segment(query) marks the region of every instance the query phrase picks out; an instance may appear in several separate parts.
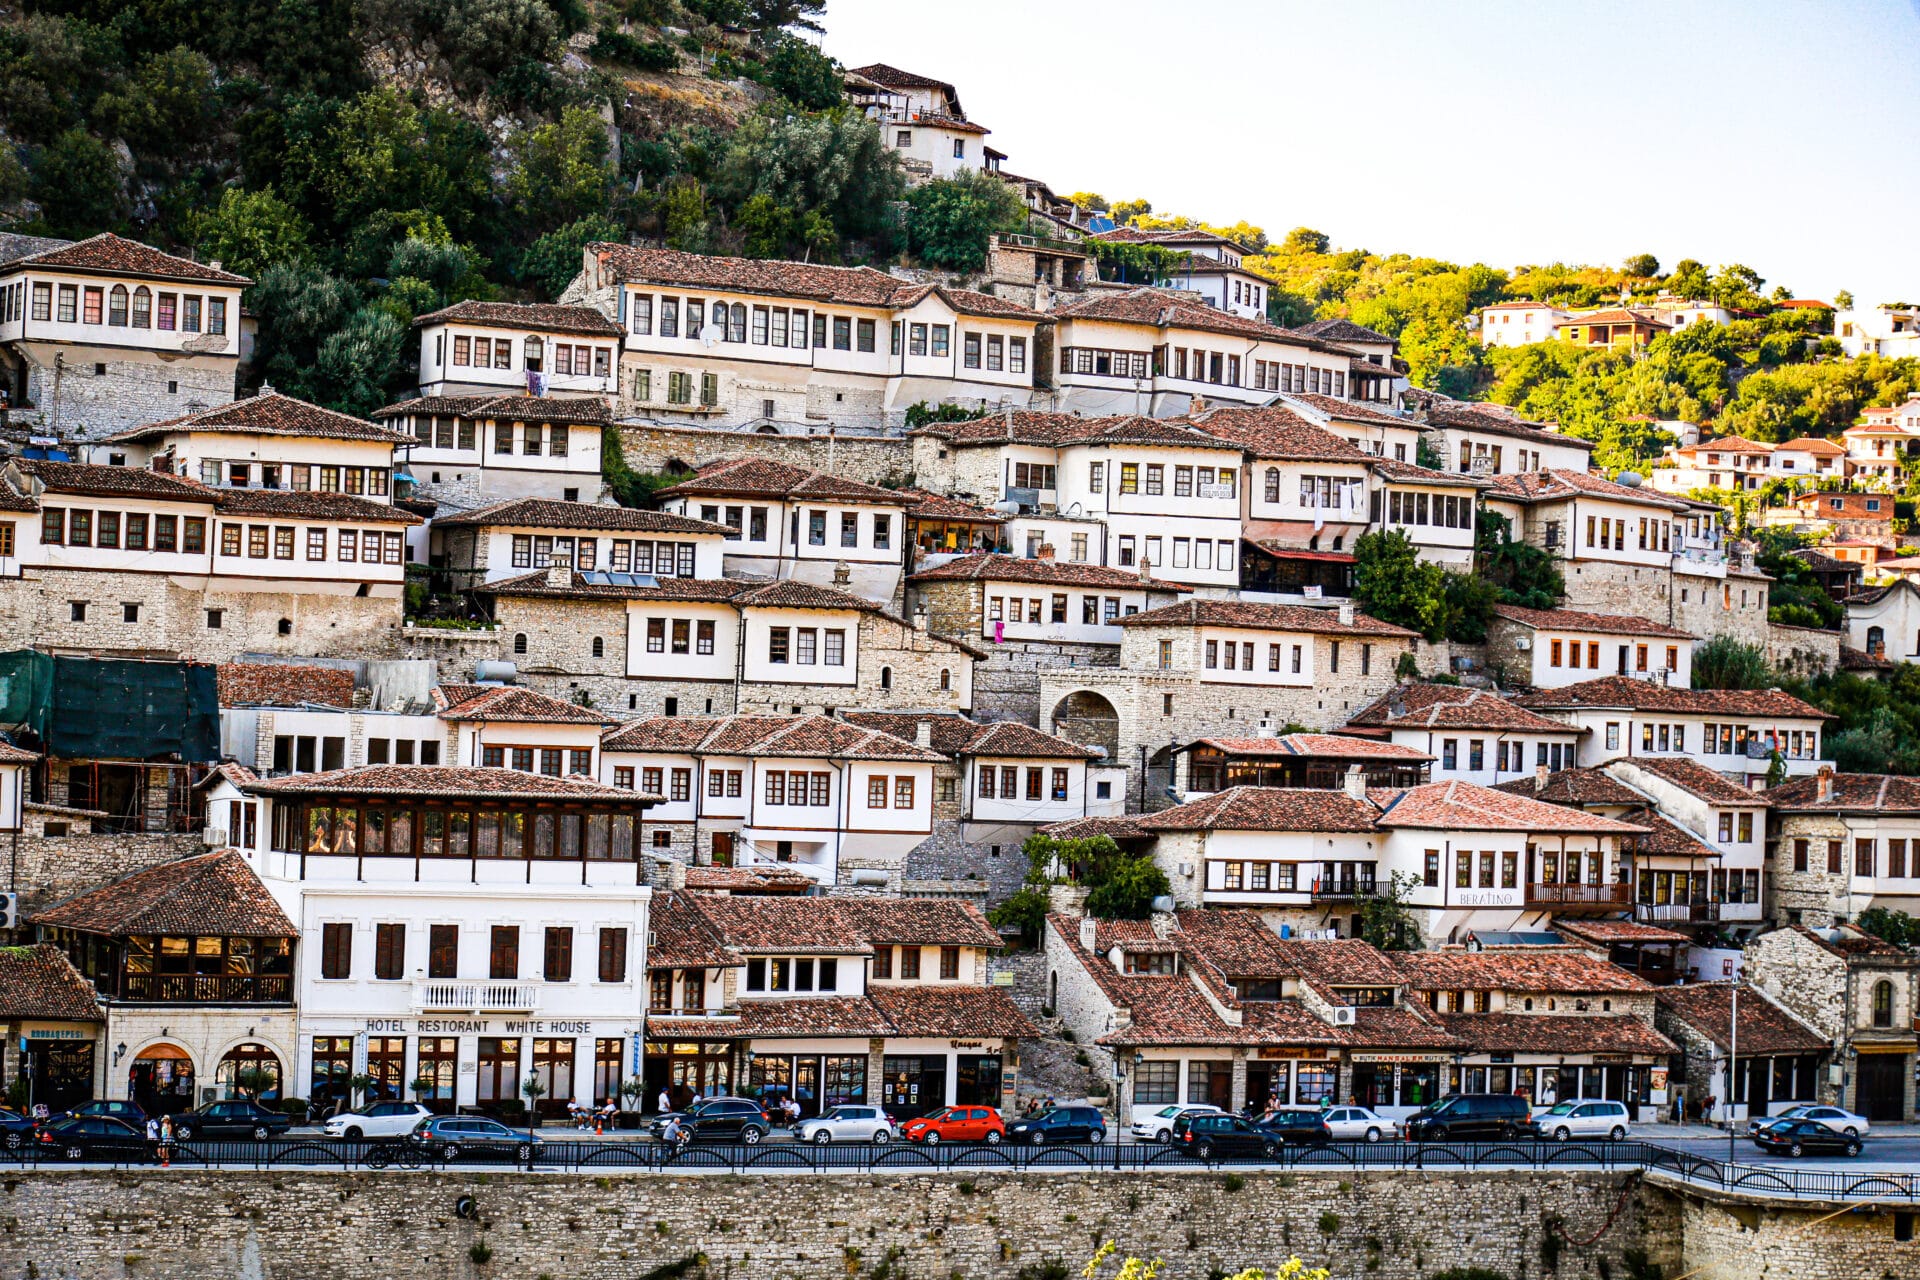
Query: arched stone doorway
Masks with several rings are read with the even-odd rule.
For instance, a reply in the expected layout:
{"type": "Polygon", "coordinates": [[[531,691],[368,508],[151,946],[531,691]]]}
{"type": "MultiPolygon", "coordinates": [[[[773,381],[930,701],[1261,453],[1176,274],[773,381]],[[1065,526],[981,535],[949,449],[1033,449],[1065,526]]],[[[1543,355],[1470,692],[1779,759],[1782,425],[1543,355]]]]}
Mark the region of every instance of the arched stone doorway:
{"type": "Polygon", "coordinates": [[[194,1109],[196,1102],[194,1087],[196,1074],[192,1056],[178,1044],[162,1041],[140,1049],[129,1070],[128,1095],[150,1116],[176,1114],[194,1109]]]}
{"type": "Polygon", "coordinates": [[[248,1041],[231,1048],[217,1065],[216,1082],[223,1098],[247,1097],[270,1104],[281,1097],[284,1075],[281,1059],[274,1049],[256,1041],[248,1041]]]}
{"type": "Polygon", "coordinates": [[[1116,708],[1105,696],[1095,691],[1082,689],[1069,694],[1054,707],[1050,717],[1052,732],[1071,741],[1105,749],[1109,763],[1125,763],[1118,758],[1119,718],[1116,708]]]}

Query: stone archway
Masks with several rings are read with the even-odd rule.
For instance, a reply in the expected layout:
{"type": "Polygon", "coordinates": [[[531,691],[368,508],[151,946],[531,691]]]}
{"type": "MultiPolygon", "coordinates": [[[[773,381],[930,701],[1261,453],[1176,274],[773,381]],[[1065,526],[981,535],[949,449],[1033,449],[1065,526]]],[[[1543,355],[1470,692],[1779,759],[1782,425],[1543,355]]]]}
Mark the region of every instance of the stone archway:
{"type": "Polygon", "coordinates": [[[1093,690],[1081,689],[1070,693],[1055,705],[1049,717],[1051,732],[1072,741],[1104,749],[1109,762],[1119,763],[1119,714],[1114,704],[1104,695],[1093,690]]]}

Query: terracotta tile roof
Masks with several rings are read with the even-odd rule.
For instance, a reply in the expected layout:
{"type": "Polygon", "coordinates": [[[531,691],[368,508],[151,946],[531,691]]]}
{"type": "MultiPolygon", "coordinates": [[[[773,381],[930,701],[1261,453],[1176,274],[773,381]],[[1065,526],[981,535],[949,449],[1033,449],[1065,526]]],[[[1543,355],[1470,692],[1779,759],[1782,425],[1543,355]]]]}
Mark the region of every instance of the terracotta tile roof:
{"type": "Polygon", "coordinates": [[[36,945],[0,947],[0,1020],[14,1021],[28,1019],[97,1022],[104,1021],[92,984],[79,974],[62,950],[49,942],[36,945]]]}
{"type": "Polygon", "coordinates": [[[1668,323],[1652,315],[1625,308],[1618,307],[1570,315],[1561,326],[1582,326],[1592,323],[1617,324],[1642,324],[1657,328],[1671,328],[1668,323]]]}
{"type": "Polygon", "coordinates": [[[1691,945],[1693,939],[1686,934],[1626,919],[1555,918],[1551,927],[1554,932],[1577,940],[1601,945],[1624,944],[1664,944],[1691,945]]]}
{"type": "Polygon", "coordinates": [[[1209,449],[1240,454],[1243,446],[1181,420],[1153,418],[1141,415],[1125,415],[1113,418],[1089,420],[1082,432],[1061,442],[1070,445],[1132,445],[1205,450],[1209,449]]]}
{"type": "Polygon", "coordinates": [[[59,246],[40,250],[13,260],[19,265],[167,280],[182,280],[238,286],[252,285],[253,279],[161,251],[151,246],[110,233],[103,233],[75,242],[47,242],[59,246]]]}
{"type": "Polygon", "coordinates": [[[1109,418],[1088,418],[1073,414],[1010,409],[961,422],[929,423],[908,433],[947,440],[957,447],[1022,444],[1044,447],[1059,447],[1085,434],[1094,424],[1113,420],[1109,418]]]}
{"type": "Polygon", "coordinates": [[[945,758],[939,751],[918,746],[915,742],[856,722],[815,715],[797,717],[761,714],[720,717],[654,717],[625,721],[602,738],[602,750],[709,755],[851,759],[938,763],[945,758]]]}
{"type": "Polygon", "coordinates": [[[1297,327],[1296,331],[1335,342],[1356,342],[1372,344],[1393,344],[1395,339],[1344,318],[1334,318],[1306,323],[1297,327]]]}
{"type": "Polygon", "coordinates": [[[1373,832],[1378,809],[1370,802],[1356,800],[1337,790],[1290,788],[1233,787],[1202,799],[1141,817],[1138,821],[1146,831],[1237,830],[1303,832],[1373,832]]]}
{"type": "Polygon", "coordinates": [[[1546,429],[1541,425],[1491,411],[1488,407],[1434,401],[1428,405],[1427,422],[1431,426],[1456,428],[1501,435],[1544,444],[1561,444],[1578,449],[1592,450],[1595,446],[1592,442],[1546,429]]]}
{"type": "Polygon", "coordinates": [[[1494,789],[1546,803],[1581,809],[1591,806],[1645,806],[1650,798],[1616,779],[1612,775],[1598,768],[1569,768],[1550,774],[1543,788],[1536,788],[1536,777],[1527,777],[1496,785],[1494,789]]]}
{"type": "Polygon", "coordinates": [[[599,803],[616,802],[631,805],[661,803],[661,797],[608,787],[581,778],[540,775],[501,768],[408,765],[368,765],[258,781],[245,788],[249,793],[275,796],[292,795],[386,796],[464,800],[523,799],[575,800],[599,803]]]}
{"type": "Polygon", "coordinates": [[[947,82],[929,78],[901,70],[888,64],[876,63],[848,69],[849,74],[860,76],[890,88],[917,89],[940,89],[952,96],[953,85],[947,82]]]}
{"type": "Polygon", "coordinates": [[[202,411],[146,425],[109,437],[114,442],[140,440],[175,433],[222,433],[314,438],[397,444],[416,444],[412,436],[272,391],[265,392],[202,411]]]}
{"type": "Polygon", "coordinates": [[[596,503],[558,501],[539,498],[524,498],[500,502],[436,519],[435,528],[484,527],[601,530],[720,535],[732,532],[727,526],[664,512],[596,503]]]}
{"type": "Polygon", "coordinates": [[[1405,977],[1389,955],[1361,939],[1345,938],[1318,940],[1286,939],[1279,942],[1282,956],[1298,971],[1316,979],[1324,986],[1331,988],[1359,986],[1379,987],[1404,985],[1405,977]]]}
{"type": "Polygon", "coordinates": [[[892,1035],[903,1037],[1035,1038],[1040,1032],[1014,1004],[1007,990],[988,986],[912,985],[876,985],[868,987],[868,999],[878,1008],[890,1026],[892,1035]]]}
{"type": "Polygon", "coordinates": [[[831,903],[854,934],[875,945],[952,945],[999,950],[1005,942],[974,903],[951,899],[853,897],[814,900],[831,903]]]}
{"type": "MultiPolygon", "coordinates": [[[[563,587],[548,586],[548,570],[543,569],[481,585],[476,590],[492,596],[616,601],[635,600],[684,603],[731,603],[754,583],[739,579],[659,578],[656,586],[648,587],[588,583],[579,571],[573,572],[571,585],[563,587]]],[[[848,608],[860,607],[855,597],[849,597],[848,608]]]]}
{"type": "Polygon", "coordinates": [[[798,898],[740,898],[704,894],[697,900],[697,908],[725,944],[743,954],[797,954],[866,955],[872,952],[872,945],[860,934],[849,915],[839,910],[842,900],[812,897],[798,898]]]}
{"type": "MultiPolygon", "coordinates": [[[[982,292],[945,285],[906,285],[891,298],[889,305],[897,310],[910,308],[930,296],[938,296],[956,313],[988,318],[1040,320],[1040,314],[1020,304],[982,292]]],[[[984,134],[991,131],[964,123],[942,126],[984,134]]]]}
{"type": "Polygon", "coordinates": [[[216,492],[215,503],[221,511],[243,516],[255,515],[270,518],[415,525],[424,523],[421,517],[395,506],[352,495],[306,490],[223,489],[216,492]]]}
{"type": "Polygon", "coordinates": [[[1841,957],[1872,957],[1884,960],[1915,961],[1920,958],[1912,951],[1868,933],[1853,924],[1840,924],[1824,930],[1814,930],[1798,923],[1787,927],[1832,954],[1841,957]]]}
{"type": "Polygon", "coordinates": [[[1679,1048],[1641,1019],[1628,1015],[1604,1015],[1501,1013],[1443,1013],[1436,1015],[1446,1028],[1475,1052],[1507,1053],[1671,1055],[1679,1048]]]}
{"type": "Polygon", "coordinates": [[[1656,811],[1648,809],[1631,816],[1633,821],[1647,827],[1648,833],[1640,838],[1637,852],[1642,855],[1675,857],[1691,859],[1718,859],[1724,852],[1708,844],[1695,833],[1667,819],[1656,811]]]}
{"type": "Polygon", "coordinates": [[[685,885],[688,890],[737,893],[808,893],[819,883],[804,873],[775,866],[729,867],[707,865],[687,867],[685,871],[685,885]]]}
{"type": "Polygon", "coordinates": [[[907,506],[913,501],[901,493],[768,458],[748,456],[719,461],[703,466],[695,477],[659,491],[656,497],[699,496],[755,496],[907,506]]]}
{"type": "Polygon", "coordinates": [[[1570,725],[1538,715],[1495,693],[1466,687],[1421,683],[1404,684],[1357,711],[1348,721],[1349,727],[1428,729],[1482,729],[1513,732],[1564,733],[1575,732],[1570,725]]]}
{"type": "Polygon", "coordinates": [[[1773,807],[1783,813],[1817,811],[1899,812],[1904,813],[1920,812],[1920,778],[1892,775],[1849,773],[1833,773],[1825,799],[1821,798],[1820,780],[1817,776],[1793,778],[1766,792],[1773,807]]]}
{"type": "MultiPolygon", "coordinates": [[[[14,488],[12,482],[0,483],[0,511],[24,513],[31,513],[40,511],[40,504],[35,498],[14,488]]],[[[29,483],[23,475],[18,481],[24,486],[29,483]]]]}
{"type": "Polygon", "coordinates": [[[441,684],[432,690],[438,718],[452,722],[483,721],[612,725],[619,721],[592,709],[526,688],[461,684],[441,684]]]}
{"type": "Polygon", "coordinates": [[[1475,475],[1440,471],[1378,456],[1369,458],[1370,465],[1385,482],[1483,490],[1490,486],[1491,481],[1475,475]]]}
{"type": "MultiPolygon", "coordinates": [[[[1486,496],[1525,504],[1560,501],[1587,496],[1677,511],[1688,509],[1685,502],[1649,489],[1625,486],[1592,474],[1563,469],[1504,473],[1492,477],[1486,496]]],[[[1556,436],[1553,440],[1581,443],[1573,438],[1556,436]]]]}
{"type": "Polygon", "coordinates": [[[1382,827],[1409,827],[1466,830],[1573,832],[1592,834],[1633,834],[1642,831],[1642,827],[1546,803],[1530,798],[1458,781],[1432,783],[1394,793],[1376,822],[1382,827]]]}
{"type": "Polygon", "coordinates": [[[1102,759],[1103,753],[1015,721],[997,721],[982,726],[962,748],[962,754],[979,757],[1049,759],[1102,759]]]}
{"type": "Polygon", "coordinates": [[[433,312],[417,316],[412,323],[415,328],[442,323],[464,323],[479,326],[534,330],[592,336],[622,337],[623,329],[592,307],[546,304],[522,304],[473,300],[465,300],[433,312]]]}
{"type": "Polygon", "coordinates": [[[1698,690],[1677,688],[1624,676],[1610,676],[1557,688],[1540,690],[1517,696],[1516,701],[1535,710],[1569,710],[1587,707],[1612,707],[1643,711],[1822,720],[1834,719],[1829,714],[1781,690],[1698,690]]]}
{"type": "Polygon", "coordinates": [[[1418,431],[1424,429],[1424,424],[1397,413],[1360,401],[1353,401],[1316,393],[1283,393],[1282,400],[1289,405],[1302,406],[1329,418],[1334,419],[1394,426],[1418,431]]]}
{"type": "MultiPolygon", "coordinates": [[[[1296,975],[1303,970],[1292,949],[1256,913],[1230,910],[1184,909],[1174,914],[1175,927],[1166,938],[1191,962],[1222,983],[1237,979],[1268,979],[1296,975]]],[[[1129,941],[1159,941],[1148,921],[1147,934],[1112,939],[1124,946],[1129,941]]],[[[1102,938],[1103,950],[1110,943],[1102,938]]]]}
{"type": "MultiPolygon", "coordinates": [[[[1742,982],[1739,989],[1738,1048],[1745,1054],[1763,1055],[1817,1053],[1830,1049],[1832,1044],[1756,988],[1742,982]]],[[[1658,1008],[1720,1047],[1727,1048],[1732,1026],[1732,982],[1711,982],[1658,988],[1655,995],[1658,1008]]]]}
{"type": "Polygon", "coordinates": [[[10,743],[0,741],[0,763],[19,764],[26,764],[36,762],[43,758],[40,754],[20,748],[10,743]]]}
{"type": "Polygon", "coordinates": [[[1139,288],[1125,291],[1102,291],[1052,313],[1057,321],[1090,320],[1145,325],[1160,330],[1181,329],[1232,335],[1319,351],[1345,351],[1320,339],[1273,325],[1267,321],[1238,316],[1174,292],[1152,288],[1139,288]]]}
{"type": "Polygon", "coordinates": [[[229,849],[191,857],[144,870],[39,913],[31,919],[36,926],[71,928],[92,933],[119,936],[147,934],[297,937],[299,933],[238,850],[229,849]]]}
{"type": "MultiPolygon", "coordinates": [[[[380,419],[416,414],[435,414],[482,419],[496,418],[573,425],[604,425],[611,421],[611,414],[604,399],[592,396],[475,395],[456,397],[419,397],[391,404],[375,411],[371,416],[380,419]]],[[[421,443],[409,435],[408,442],[417,446],[421,443]]]]}
{"type": "Polygon", "coordinates": [[[749,998],[741,1001],[739,1019],[743,1032],[755,1038],[782,1037],[810,1038],[823,1036],[882,1037],[892,1034],[891,1026],[877,1005],[868,997],[790,997],[786,998],[749,998]]]}
{"type": "Polygon", "coordinates": [[[1026,558],[983,552],[958,557],[912,575],[911,582],[961,581],[992,581],[1082,587],[1115,590],[1129,589],[1184,593],[1192,591],[1190,586],[1142,576],[1139,572],[1092,564],[1050,559],[1026,558]]]}
{"type": "Polygon", "coordinates": [[[1540,610],[1499,603],[1493,610],[1496,617],[1541,630],[1547,629],[1686,640],[1695,640],[1692,633],[1659,624],[1645,618],[1627,615],[1605,615],[1565,609],[1540,610]]]}
{"type": "Polygon", "coordinates": [[[986,507],[949,496],[939,495],[915,488],[905,488],[898,491],[900,495],[914,500],[907,512],[909,517],[924,520],[945,520],[1000,524],[1005,523],[1010,517],[986,507]]]}
{"type": "Polygon", "coordinates": [[[1249,247],[1215,232],[1197,228],[1158,228],[1146,229],[1129,226],[1120,226],[1107,230],[1090,234],[1087,239],[1115,243],[1189,244],[1223,245],[1247,252],[1249,247]]]}
{"type": "Polygon", "coordinates": [[[673,968],[726,968],[743,964],[743,956],[728,945],[718,929],[700,909],[706,899],[687,892],[658,893],[652,898],[649,920],[652,934],[646,953],[646,963],[650,970],[673,968]]]}
{"type": "Polygon", "coordinates": [[[14,233],[0,232],[0,266],[6,266],[42,253],[69,246],[73,242],[57,238],[33,236],[14,233]]]}
{"type": "Polygon", "coordinates": [[[1355,612],[1352,623],[1343,623],[1336,609],[1215,599],[1193,599],[1155,608],[1117,619],[1117,625],[1186,627],[1209,626],[1376,638],[1415,639],[1418,633],[1355,612]]]}
{"type": "Polygon", "coordinates": [[[1717,805],[1768,807],[1771,802],[1768,796],[1731,781],[1724,775],[1692,758],[1673,756],[1637,756],[1615,761],[1616,765],[1644,771],[1662,779],[1698,798],[1717,805]]]}
{"type": "Polygon", "coordinates": [[[586,246],[618,280],[690,287],[701,287],[876,307],[883,307],[906,282],[868,267],[834,267],[785,261],[719,257],[665,249],[648,249],[596,241],[586,246]]]}
{"type": "Polygon", "coordinates": [[[1366,463],[1370,458],[1346,440],[1278,405],[1259,408],[1219,407],[1206,410],[1192,420],[1207,433],[1232,442],[1248,450],[1256,459],[1270,460],[1366,463]]]}
{"type": "Polygon", "coordinates": [[[141,468],[16,458],[10,464],[52,493],[112,497],[136,497],[213,504],[216,492],[196,482],[141,468]]]}
{"type": "Polygon", "coordinates": [[[1774,446],[1775,451],[1803,452],[1817,455],[1832,456],[1844,456],[1846,451],[1844,447],[1830,440],[1811,437],[1798,437],[1774,446]]]}
{"type": "Polygon", "coordinates": [[[1329,758],[1343,760],[1392,760],[1413,763],[1432,761],[1435,757],[1425,752],[1387,741],[1344,734],[1295,733],[1276,737],[1231,738],[1212,736],[1196,739],[1192,745],[1214,747],[1230,755],[1245,757],[1300,758],[1329,758]]]}
{"type": "Polygon", "coordinates": [[[352,671],[327,667],[284,664],[222,663],[217,666],[218,701],[221,707],[242,705],[291,706],[308,703],[331,707],[346,708],[352,705],[354,678],[352,671]]]}
{"type": "Polygon", "coordinates": [[[1089,838],[1104,836],[1119,841],[1150,839],[1152,833],[1146,830],[1138,817],[1116,816],[1074,818],[1038,828],[1043,833],[1062,838],[1089,838]]]}
{"type": "Polygon", "coordinates": [[[1643,993],[1654,990],[1650,983],[1630,972],[1575,947],[1530,947],[1473,951],[1458,947],[1392,954],[1409,987],[1418,990],[1488,990],[1528,994],[1603,995],[1643,993]]]}
{"type": "Polygon", "coordinates": [[[872,711],[840,710],[837,717],[848,723],[879,731],[907,741],[915,741],[919,724],[927,723],[931,748],[947,757],[957,757],[985,726],[959,713],[943,711],[872,711]]]}

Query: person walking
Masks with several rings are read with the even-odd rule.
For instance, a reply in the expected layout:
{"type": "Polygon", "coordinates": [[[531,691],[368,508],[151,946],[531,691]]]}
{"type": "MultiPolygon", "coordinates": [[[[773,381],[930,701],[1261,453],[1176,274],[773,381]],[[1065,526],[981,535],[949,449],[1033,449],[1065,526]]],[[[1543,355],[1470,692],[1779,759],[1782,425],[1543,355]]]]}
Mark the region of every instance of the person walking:
{"type": "Polygon", "coordinates": [[[159,1152],[161,1159],[161,1166],[165,1168],[170,1167],[171,1148],[174,1141],[174,1129],[172,1117],[170,1114],[163,1116],[160,1122],[159,1133],[159,1152]]]}
{"type": "Polygon", "coordinates": [[[658,1111],[663,1115],[673,1110],[668,1089],[664,1085],[658,1095],[657,1104],[658,1111]]]}

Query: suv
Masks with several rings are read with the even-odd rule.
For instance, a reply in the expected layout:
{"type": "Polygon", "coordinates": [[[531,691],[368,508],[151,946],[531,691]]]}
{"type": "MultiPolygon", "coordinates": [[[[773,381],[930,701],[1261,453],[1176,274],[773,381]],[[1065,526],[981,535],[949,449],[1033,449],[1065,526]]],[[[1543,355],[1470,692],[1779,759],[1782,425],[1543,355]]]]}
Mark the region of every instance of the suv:
{"type": "Polygon", "coordinates": [[[1410,1116],[1405,1123],[1405,1136],[1412,1141],[1450,1141],[1484,1139],[1511,1139],[1520,1136],[1530,1123],[1526,1098],[1515,1094],[1452,1094],[1410,1116]]]}
{"type": "Polygon", "coordinates": [[[1209,1104],[1174,1104],[1157,1108],[1135,1106],[1134,1111],[1135,1118],[1129,1129],[1133,1137],[1165,1143],[1171,1140],[1173,1127],[1181,1115],[1220,1114],[1223,1109],[1209,1104]]]}
{"type": "Polygon", "coordinates": [[[1629,1135],[1630,1114],[1625,1104],[1619,1101],[1574,1099],[1560,1102],[1535,1116],[1532,1125],[1537,1136],[1564,1142],[1574,1137],[1604,1137],[1616,1141],[1625,1139],[1629,1135]]]}
{"type": "Polygon", "coordinates": [[[245,1137],[261,1140],[286,1133],[292,1126],[291,1116],[270,1110],[249,1099],[216,1102],[174,1118],[173,1131],[177,1140],[186,1141],[196,1138],[245,1137]]]}
{"type": "Polygon", "coordinates": [[[1172,1149],[1197,1159],[1209,1160],[1219,1156],[1251,1156],[1274,1157],[1284,1142],[1278,1135],[1267,1131],[1238,1116],[1214,1112],[1189,1112],[1176,1117],[1171,1136],[1172,1149]]]}
{"type": "MultiPolygon", "coordinates": [[[[682,1129],[690,1140],[735,1140],[745,1145],[756,1145],[766,1137],[772,1126],[771,1117],[761,1104],[749,1099],[733,1097],[718,1097],[695,1102],[678,1116],[682,1129]]],[[[665,1126],[667,1117],[662,1116],[656,1124],[656,1136],[665,1126]]]]}
{"type": "Polygon", "coordinates": [[[1039,1145],[1049,1142],[1104,1142],[1107,1128],[1105,1117],[1098,1109],[1088,1106],[1054,1107],[1038,1115],[1017,1120],[1006,1127],[1007,1139],[1039,1145]]]}

